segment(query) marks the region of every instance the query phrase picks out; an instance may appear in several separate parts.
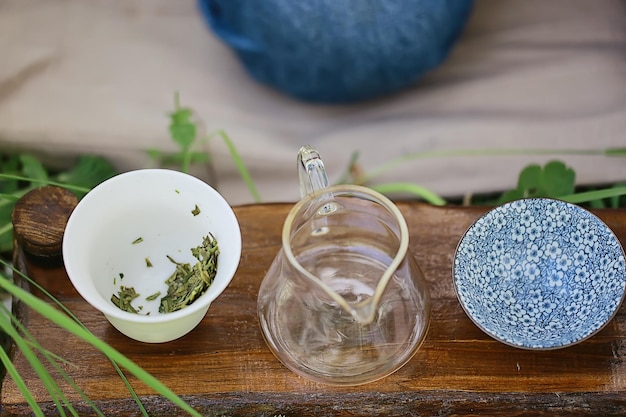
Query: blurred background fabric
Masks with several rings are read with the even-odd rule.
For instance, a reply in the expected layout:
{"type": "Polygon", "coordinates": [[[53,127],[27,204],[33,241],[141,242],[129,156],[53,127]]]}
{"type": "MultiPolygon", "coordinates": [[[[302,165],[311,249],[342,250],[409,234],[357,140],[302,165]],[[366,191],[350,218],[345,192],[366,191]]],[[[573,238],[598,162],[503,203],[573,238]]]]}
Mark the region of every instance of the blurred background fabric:
{"type": "Polygon", "coordinates": [[[437,67],[446,57],[461,33],[472,7],[472,0],[385,0],[379,1],[327,0],[291,1],[279,0],[200,0],[200,4],[210,26],[220,39],[233,49],[253,78],[291,96],[308,101],[327,103],[346,103],[379,97],[411,86],[427,71],[437,67]]]}
{"type": "MultiPolygon", "coordinates": [[[[295,166],[295,156],[302,143],[316,145],[325,161],[331,182],[344,174],[353,153],[358,150],[360,167],[367,172],[408,153],[487,148],[598,149],[626,146],[626,3],[622,0],[476,0],[463,31],[444,61],[401,92],[358,103],[325,106],[294,99],[253,79],[238,57],[208,26],[197,0],[28,0],[0,0],[0,150],[27,149],[59,164],[80,153],[95,153],[111,159],[120,171],[152,166],[146,149],[175,150],[168,131],[168,113],[174,109],[174,93],[179,91],[182,104],[193,108],[208,133],[221,128],[229,134],[258,186],[263,201],[294,201],[299,197],[295,166]]],[[[625,159],[599,156],[520,156],[426,158],[409,160],[378,177],[376,181],[412,181],[446,196],[514,188],[519,172],[527,164],[559,158],[576,170],[578,184],[623,181],[626,175],[625,159]]],[[[196,173],[217,187],[233,205],[253,201],[222,141],[213,138],[206,146],[214,162],[196,173]]]]}

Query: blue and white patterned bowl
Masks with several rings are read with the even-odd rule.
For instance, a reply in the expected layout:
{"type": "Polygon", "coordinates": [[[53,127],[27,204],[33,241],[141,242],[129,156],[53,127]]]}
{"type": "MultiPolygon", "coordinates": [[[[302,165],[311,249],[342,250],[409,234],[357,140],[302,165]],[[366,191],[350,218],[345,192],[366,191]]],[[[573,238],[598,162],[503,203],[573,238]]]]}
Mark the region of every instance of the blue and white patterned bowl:
{"type": "Polygon", "coordinates": [[[626,283],[626,269],[624,251],[615,235],[599,218],[581,207],[558,200],[538,198],[514,201],[491,210],[474,223],[461,239],[455,255],[453,277],[458,298],[465,311],[475,324],[493,338],[516,347],[530,349],[554,349],[573,345],[595,334],[612,319],[623,301],[626,283]]]}

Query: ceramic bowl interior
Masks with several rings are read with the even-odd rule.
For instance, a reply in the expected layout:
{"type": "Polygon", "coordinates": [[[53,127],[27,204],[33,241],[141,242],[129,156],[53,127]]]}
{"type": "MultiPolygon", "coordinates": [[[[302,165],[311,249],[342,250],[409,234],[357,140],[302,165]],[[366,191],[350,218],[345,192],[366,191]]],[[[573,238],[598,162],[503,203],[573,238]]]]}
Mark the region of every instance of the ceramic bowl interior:
{"type": "Polygon", "coordinates": [[[529,349],[554,349],[573,345],[592,336],[611,320],[623,301],[626,283],[624,252],[620,243],[609,227],[593,214],[579,206],[557,200],[537,198],[520,200],[503,205],[488,212],[469,228],[459,243],[454,260],[454,283],[460,303],[473,322],[490,336],[509,345],[529,349]]]}
{"type": "Polygon", "coordinates": [[[241,237],[238,222],[231,208],[218,192],[198,178],[175,171],[160,169],[148,169],[128,172],[109,179],[96,187],[81,200],[70,217],[64,234],[63,253],[65,267],[74,286],[84,299],[103,313],[116,328],[131,338],[148,342],[162,342],[177,338],[193,329],[203,317],[212,301],[220,295],[230,282],[238,266],[241,252],[241,237]],[[167,289],[166,281],[177,267],[168,257],[178,262],[193,265],[197,262],[190,249],[199,246],[210,232],[217,240],[220,252],[216,277],[205,293],[190,305],[181,310],[169,313],[159,313],[160,296],[151,302],[145,298],[158,292],[165,296],[167,289]],[[133,287],[140,295],[132,304],[141,311],[137,314],[123,311],[112,303],[111,298],[122,286],[133,287]]]}

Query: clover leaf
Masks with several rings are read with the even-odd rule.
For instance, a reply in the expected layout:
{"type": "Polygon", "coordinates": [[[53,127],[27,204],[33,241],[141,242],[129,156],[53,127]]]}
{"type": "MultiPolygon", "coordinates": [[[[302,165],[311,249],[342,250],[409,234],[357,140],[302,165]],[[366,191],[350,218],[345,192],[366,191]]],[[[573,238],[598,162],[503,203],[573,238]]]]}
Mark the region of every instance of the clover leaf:
{"type": "Polygon", "coordinates": [[[518,180],[517,188],[506,192],[501,195],[497,203],[501,204],[521,198],[543,197],[546,198],[557,198],[561,196],[572,194],[575,190],[575,171],[571,168],[566,166],[563,162],[554,160],[547,163],[542,167],[536,164],[532,164],[525,167],[520,174],[518,180]]]}

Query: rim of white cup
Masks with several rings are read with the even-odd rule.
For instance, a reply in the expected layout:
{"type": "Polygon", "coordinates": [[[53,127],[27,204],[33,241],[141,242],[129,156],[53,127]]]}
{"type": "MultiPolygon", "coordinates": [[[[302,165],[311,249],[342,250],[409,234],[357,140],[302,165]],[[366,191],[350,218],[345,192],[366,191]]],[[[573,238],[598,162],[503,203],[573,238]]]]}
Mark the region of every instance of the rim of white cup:
{"type": "Polygon", "coordinates": [[[96,186],[81,199],[69,218],[65,230],[62,248],[65,269],[69,278],[77,292],[91,305],[105,315],[131,322],[150,324],[167,322],[183,318],[208,307],[225,290],[232,280],[238,267],[241,256],[241,234],[239,224],[232,208],[221,194],[208,184],[192,175],[173,170],[157,168],[148,168],[124,172],[116,175],[104,181],[96,186]],[[198,186],[208,193],[221,205],[232,224],[234,235],[233,247],[237,252],[236,256],[237,262],[230,264],[222,264],[218,268],[227,268],[225,272],[221,269],[219,273],[225,274],[230,278],[222,281],[214,281],[206,292],[199,297],[191,304],[180,310],[168,313],[150,315],[136,314],[122,310],[99,295],[94,296],[77,277],[77,273],[73,268],[70,256],[68,252],[75,243],[71,241],[74,231],[85,226],[82,222],[85,211],[100,198],[100,193],[114,187],[121,181],[129,181],[140,175],[169,176],[178,177],[185,181],[196,182],[198,186]]]}

